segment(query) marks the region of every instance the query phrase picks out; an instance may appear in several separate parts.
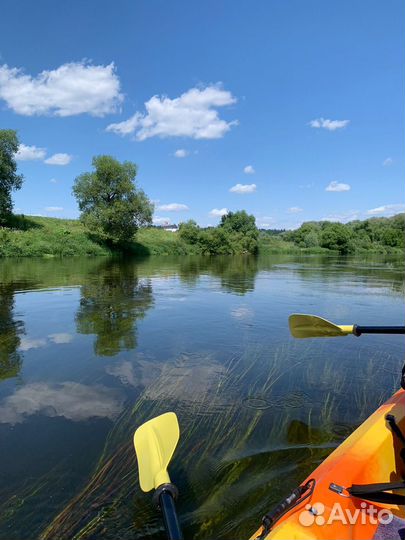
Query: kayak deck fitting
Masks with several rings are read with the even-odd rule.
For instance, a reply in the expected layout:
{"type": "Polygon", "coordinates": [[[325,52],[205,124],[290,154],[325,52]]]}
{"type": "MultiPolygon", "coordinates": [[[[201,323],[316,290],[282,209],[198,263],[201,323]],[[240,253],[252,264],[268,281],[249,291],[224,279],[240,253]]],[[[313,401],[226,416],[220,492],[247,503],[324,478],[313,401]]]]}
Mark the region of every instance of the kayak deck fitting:
{"type": "Polygon", "coordinates": [[[403,494],[405,470],[403,433],[405,432],[405,390],[400,390],[381,406],[335,450],[329,456],[302,484],[306,485],[311,479],[315,481],[312,492],[295,506],[286,511],[273,525],[268,532],[262,526],[250,539],[270,540],[351,539],[362,540],[403,538],[399,531],[405,529],[404,495],[390,495],[395,482],[403,494]],[[363,493],[372,490],[366,485],[389,483],[387,497],[363,493]],[[391,516],[386,512],[379,514],[384,509],[392,512],[393,517],[390,523],[383,523],[391,516]],[[397,502],[371,502],[377,498],[397,502]],[[370,518],[370,508],[376,518],[370,518]],[[340,509],[335,508],[336,503],[340,504],[340,509]],[[353,486],[351,493],[346,490],[353,486]],[[380,522],[376,516],[382,516],[380,522]]]}

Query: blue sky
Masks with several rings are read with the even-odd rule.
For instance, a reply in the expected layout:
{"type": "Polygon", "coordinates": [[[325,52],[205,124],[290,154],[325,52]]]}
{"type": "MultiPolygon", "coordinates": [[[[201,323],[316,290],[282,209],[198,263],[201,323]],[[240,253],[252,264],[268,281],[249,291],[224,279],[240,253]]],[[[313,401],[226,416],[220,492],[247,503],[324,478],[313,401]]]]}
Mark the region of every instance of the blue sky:
{"type": "Polygon", "coordinates": [[[339,0],[183,1],[75,1],[68,2],[4,0],[0,22],[0,127],[17,129],[22,145],[18,164],[25,177],[23,188],[14,194],[15,208],[22,213],[77,218],[79,210],[70,192],[76,175],[91,169],[92,156],[107,153],[139,165],[137,182],[156,203],[155,223],[196,219],[201,225],[216,224],[222,211],[244,209],[254,214],[260,227],[295,227],[305,220],[332,219],[346,220],[398,213],[404,210],[404,44],[405,4],[400,0],[339,0]]]}

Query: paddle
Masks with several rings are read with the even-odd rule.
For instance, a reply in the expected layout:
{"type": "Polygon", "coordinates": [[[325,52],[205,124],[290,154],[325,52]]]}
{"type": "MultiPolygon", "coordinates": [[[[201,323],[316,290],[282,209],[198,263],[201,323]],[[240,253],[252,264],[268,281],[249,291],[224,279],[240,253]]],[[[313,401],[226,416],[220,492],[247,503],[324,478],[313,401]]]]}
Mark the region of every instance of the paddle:
{"type": "Polygon", "coordinates": [[[335,337],[344,336],[351,334],[359,336],[366,333],[371,334],[405,334],[405,326],[370,326],[348,325],[337,325],[327,320],[317,316],[302,314],[294,314],[289,317],[289,323],[290,331],[293,337],[298,338],[327,337],[335,337]]]}
{"type": "Polygon", "coordinates": [[[178,495],[178,491],[175,485],[171,483],[167,468],[178,442],[180,434],[177,417],[174,412],[168,412],[152,419],[141,425],[134,433],[134,444],[138,462],[140,488],[145,492],[156,490],[153,499],[157,506],[162,512],[168,540],[183,540],[177,516],[174,502],[178,495]]]}

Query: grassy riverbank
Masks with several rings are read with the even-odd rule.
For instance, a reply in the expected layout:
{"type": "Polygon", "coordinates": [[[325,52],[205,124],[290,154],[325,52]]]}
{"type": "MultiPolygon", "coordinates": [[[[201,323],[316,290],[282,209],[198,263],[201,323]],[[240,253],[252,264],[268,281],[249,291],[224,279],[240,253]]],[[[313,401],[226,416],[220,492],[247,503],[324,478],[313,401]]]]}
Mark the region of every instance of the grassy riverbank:
{"type": "MultiPolygon", "coordinates": [[[[31,217],[14,216],[8,228],[0,228],[0,257],[57,257],[80,256],[105,256],[113,253],[109,246],[99,242],[87,232],[83,224],[78,220],[62,219],[43,217],[31,217]]],[[[198,249],[184,242],[177,234],[154,228],[146,228],[138,231],[136,239],[129,247],[129,251],[135,255],[178,255],[198,253],[198,249]]]]}
{"type": "MultiPolygon", "coordinates": [[[[90,235],[82,223],[78,220],[61,219],[44,217],[26,217],[17,215],[13,217],[8,227],[0,227],[0,257],[58,257],[81,256],[105,256],[113,253],[109,247],[90,235]]],[[[390,218],[371,219],[342,226],[351,234],[352,252],[403,253],[404,249],[398,240],[403,236],[402,230],[404,219],[404,214],[390,218]]],[[[302,225],[297,231],[289,231],[279,234],[272,234],[262,231],[259,235],[258,244],[260,253],[330,253],[336,251],[321,246],[316,235],[321,239],[321,222],[302,225]]],[[[169,232],[153,227],[138,230],[135,241],[128,246],[129,252],[135,255],[183,255],[202,254],[203,247],[199,244],[187,242],[181,234],[169,232]]]]}

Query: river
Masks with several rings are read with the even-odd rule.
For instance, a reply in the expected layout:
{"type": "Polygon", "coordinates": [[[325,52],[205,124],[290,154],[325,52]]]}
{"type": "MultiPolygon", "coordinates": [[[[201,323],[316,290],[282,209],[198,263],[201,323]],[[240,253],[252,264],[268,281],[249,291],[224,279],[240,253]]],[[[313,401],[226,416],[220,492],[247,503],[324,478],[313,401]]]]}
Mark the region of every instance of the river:
{"type": "Polygon", "coordinates": [[[142,260],[80,259],[58,260],[3,260],[0,264],[0,539],[165,539],[160,517],[153,508],[150,495],[140,492],[132,440],[134,430],[147,419],[170,410],[177,412],[182,435],[169,472],[180,491],[178,510],[186,538],[219,540],[248,538],[258,526],[262,515],[311,471],[386,398],[399,386],[400,370],[404,361],[405,344],[402,336],[368,336],[295,341],[288,332],[288,316],[293,312],[317,314],[342,324],[404,324],[404,263],[388,257],[352,258],[274,255],[265,257],[153,257],[142,260]]]}

